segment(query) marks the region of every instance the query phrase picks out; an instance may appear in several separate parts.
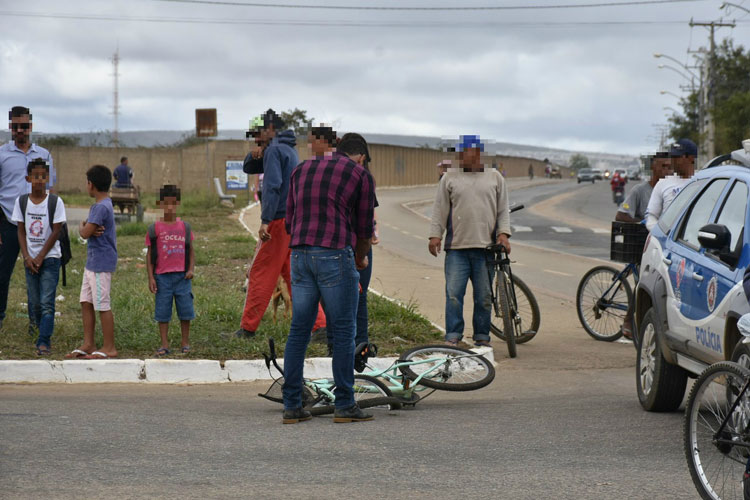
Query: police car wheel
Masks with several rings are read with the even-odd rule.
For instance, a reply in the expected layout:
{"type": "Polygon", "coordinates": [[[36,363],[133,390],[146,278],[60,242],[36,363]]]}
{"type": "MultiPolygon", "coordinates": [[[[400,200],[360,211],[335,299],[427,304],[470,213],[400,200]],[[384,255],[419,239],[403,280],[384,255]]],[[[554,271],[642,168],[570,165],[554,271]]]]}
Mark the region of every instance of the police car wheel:
{"type": "Polygon", "coordinates": [[[731,361],[735,362],[745,368],[750,370],[750,346],[740,341],[735,347],[732,353],[731,361]]]}
{"type": "Polygon", "coordinates": [[[667,363],[662,354],[660,345],[658,340],[661,333],[661,324],[654,309],[649,309],[640,323],[640,340],[636,365],[636,383],[639,402],[646,411],[661,412],[675,411],[681,404],[685,392],[687,380],[687,372],[678,366],[667,363]]]}

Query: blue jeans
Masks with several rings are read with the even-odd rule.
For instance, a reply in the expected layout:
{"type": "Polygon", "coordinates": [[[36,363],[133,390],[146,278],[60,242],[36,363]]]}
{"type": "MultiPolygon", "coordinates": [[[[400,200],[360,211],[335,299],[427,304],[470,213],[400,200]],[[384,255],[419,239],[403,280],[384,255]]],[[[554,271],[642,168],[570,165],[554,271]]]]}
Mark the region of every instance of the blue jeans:
{"type": "Polygon", "coordinates": [[[6,315],[8,292],[11,278],[20,249],[18,239],[17,226],[7,221],[4,215],[0,214],[0,237],[3,241],[0,245],[0,322],[4,319],[6,315]]]}
{"type": "Polygon", "coordinates": [[[334,345],[332,368],[335,385],[335,407],[341,409],[351,407],[354,403],[353,391],[355,322],[357,313],[359,274],[356,267],[352,248],[334,249],[311,246],[300,246],[292,249],[291,256],[292,304],[293,309],[291,326],[284,354],[284,374],[283,399],[285,409],[296,409],[302,407],[303,366],[311,331],[317,315],[319,300],[323,300],[326,309],[327,331],[332,332],[334,345]]]}
{"type": "Polygon", "coordinates": [[[483,340],[490,340],[491,301],[490,280],[488,273],[486,251],[482,249],[461,249],[459,250],[447,250],[445,254],[446,304],[446,340],[463,339],[464,324],[463,316],[464,298],[468,281],[471,280],[474,293],[473,299],[474,304],[472,324],[474,332],[473,337],[474,341],[483,340]]]}
{"type": "Polygon", "coordinates": [[[185,272],[170,272],[172,273],[155,274],[154,276],[157,286],[157,291],[155,295],[155,321],[165,323],[170,323],[172,315],[172,303],[174,302],[179,320],[186,321],[195,319],[193,303],[192,284],[192,280],[185,280],[185,272]]]}
{"type": "Polygon", "coordinates": [[[42,345],[50,347],[51,337],[53,333],[55,312],[55,299],[61,264],[61,258],[45,258],[38,274],[34,274],[26,267],[26,275],[29,321],[39,328],[39,335],[36,344],[37,348],[42,345]]]}
{"type": "MultiPolygon", "coordinates": [[[[358,271],[360,276],[359,283],[362,290],[359,296],[356,320],[356,324],[355,347],[361,343],[369,343],[368,324],[367,293],[372,274],[372,248],[370,248],[368,255],[368,266],[364,269],[358,271]]],[[[329,330],[327,333],[327,341],[328,345],[333,345],[333,337],[329,330]]],[[[325,312],[325,303],[322,304],[325,312]]]]}

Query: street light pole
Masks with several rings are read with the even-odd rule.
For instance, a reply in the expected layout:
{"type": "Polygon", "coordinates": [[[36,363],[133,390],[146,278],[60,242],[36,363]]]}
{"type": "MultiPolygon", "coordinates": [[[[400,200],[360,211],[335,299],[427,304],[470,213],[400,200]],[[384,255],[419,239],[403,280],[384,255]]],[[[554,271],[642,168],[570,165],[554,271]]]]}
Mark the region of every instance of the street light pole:
{"type": "Polygon", "coordinates": [[[691,87],[694,89],[695,88],[694,79],[693,77],[690,77],[681,71],[669,65],[663,64],[659,64],[658,67],[660,69],[669,69],[679,74],[685,78],[685,79],[691,83],[691,87]]]}
{"type": "Polygon", "coordinates": [[[694,78],[698,78],[698,75],[697,75],[691,71],[690,67],[685,64],[681,62],[675,58],[665,54],[659,53],[655,53],[652,55],[656,58],[666,58],[676,63],[686,71],[694,78]]]}
{"type": "Polygon", "coordinates": [[[681,99],[682,99],[682,97],[672,92],[664,90],[661,90],[660,93],[662,95],[670,95],[676,98],[681,99]]]}

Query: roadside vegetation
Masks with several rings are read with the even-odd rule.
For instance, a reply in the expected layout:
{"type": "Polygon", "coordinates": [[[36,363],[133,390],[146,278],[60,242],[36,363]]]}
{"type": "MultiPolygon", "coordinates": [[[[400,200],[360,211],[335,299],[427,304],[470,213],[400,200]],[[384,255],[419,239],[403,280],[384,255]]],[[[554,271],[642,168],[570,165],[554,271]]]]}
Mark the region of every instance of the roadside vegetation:
{"type": "MultiPolygon", "coordinates": [[[[278,310],[275,324],[269,308],[254,340],[234,339],[233,332],[239,327],[245,295],[243,286],[247,263],[255,248],[255,242],[237,220],[238,210],[220,206],[217,198],[204,195],[183,196],[179,214],[191,223],[195,235],[196,271],[193,286],[197,319],[191,325],[191,352],[186,355],[178,354],[180,343],[179,323],[174,315],[170,328],[171,359],[249,359],[262,358],[262,352],[267,349],[267,338],[272,337],[282,352],[289,328],[289,319],[282,303],[278,310]]],[[[127,223],[118,227],[118,269],[113,278],[112,305],[115,318],[115,336],[120,358],[152,358],[159,343],[157,324],[153,321],[154,299],[148,288],[144,252],[147,223],[127,223]]],[[[427,320],[417,314],[414,304],[402,308],[370,293],[369,299],[370,339],[379,346],[381,355],[396,354],[415,345],[437,341],[439,333],[427,320]]],[[[65,298],[55,305],[60,314],[56,319],[51,359],[62,359],[65,354],[80,346],[82,339],[81,313],[78,301],[87,248],[77,241],[76,228],[70,227],[73,259],[68,266],[66,288],[59,284],[57,295],[65,298]]],[[[36,359],[34,339],[28,332],[27,299],[23,264],[19,259],[12,279],[4,328],[0,335],[0,359],[36,359]]],[[[92,200],[85,195],[61,193],[67,206],[89,206],[92,200]]],[[[310,344],[309,356],[323,356],[326,350],[323,344],[310,344]]],[[[143,202],[149,212],[156,210],[154,195],[145,194],[143,202]]],[[[97,342],[101,346],[101,334],[97,319],[97,342]]],[[[236,204],[243,207],[247,197],[236,204]]]]}

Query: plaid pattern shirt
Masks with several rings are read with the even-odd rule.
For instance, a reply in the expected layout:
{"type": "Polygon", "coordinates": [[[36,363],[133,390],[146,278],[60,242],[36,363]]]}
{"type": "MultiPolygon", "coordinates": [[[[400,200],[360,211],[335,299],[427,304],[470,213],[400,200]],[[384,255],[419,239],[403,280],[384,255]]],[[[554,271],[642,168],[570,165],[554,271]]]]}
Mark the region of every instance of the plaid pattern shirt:
{"type": "Polygon", "coordinates": [[[356,245],[357,239],[367,239],[373,236],[374,197],[374,181],[371,175],[365,168],[350,160],[347,156],[336,153],[332,156],[313,158],[302,163],[292,170],[285,223],[287,231],[291,236],[290,247],[304,245],[338,249],[356,245]]]}

